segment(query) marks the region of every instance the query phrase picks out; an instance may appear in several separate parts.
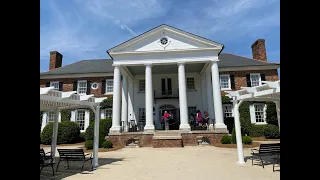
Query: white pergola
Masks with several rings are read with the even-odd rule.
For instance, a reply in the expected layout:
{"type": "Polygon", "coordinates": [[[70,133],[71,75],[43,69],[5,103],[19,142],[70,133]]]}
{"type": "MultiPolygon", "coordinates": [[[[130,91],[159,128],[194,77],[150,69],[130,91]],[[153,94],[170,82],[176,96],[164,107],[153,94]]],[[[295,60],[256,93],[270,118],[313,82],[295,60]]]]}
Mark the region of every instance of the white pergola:
{"type": "Polygon", "coordinates": [[[245,164],[244,159],[242,141],[241,131],[240,118],[239,111],[239,107],[243,101],[271,101],[275,102],[276,106],[279,129],[280,132],[280,80],[275,82],[269,81],[262,81],[263,85],[252,87],[241,87],[241,90],[235,91],[225,91],[229,97],[233,99],[234,117],[236,136],[237,145],[238,159],[238,164],[245,164]]]}
{"type": "Polygon", "coordinates": [[[53,157],[55,156],[58,128],[59,111],[63,109],[91,108],[95,115],[94,137],[93,158],[93,166],[96,167],[98,166],[98,152],[99,136],[100,104],[105,98],[98,98],[92,97],[95,95],[78,95],[76,91],[65,92],[54,90],[53,91],[54,87],[48,87],[44,88],[40,88],[40,111],[45,111],[54,110],[55,114],[52,139],[51,150],[51,154],[53,157]]]}

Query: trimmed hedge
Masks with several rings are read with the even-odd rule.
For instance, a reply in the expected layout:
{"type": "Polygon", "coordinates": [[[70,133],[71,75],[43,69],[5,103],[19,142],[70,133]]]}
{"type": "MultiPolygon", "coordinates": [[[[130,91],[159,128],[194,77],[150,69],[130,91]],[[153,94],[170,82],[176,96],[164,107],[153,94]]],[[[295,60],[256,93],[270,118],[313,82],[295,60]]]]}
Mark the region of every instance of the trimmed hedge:
{"type": "Polygon", "coordinates": [[[264,132],[265,128],[266,125],[256,125],[252,124],[252,125],[249,135],[253,137],[260,137],[264,136],[264,132]]]}
{"type": "Polygon", "coordinates": [[[79,138],[78,142],[85,142],[85,133],[83,132],[81,132],[79,136],[79,138]]]}
{"type": "MultiPolygon", "coordinates": [[[[105,142],[105,136],[107,136],[112,125],[112,119],[110,118],[106,119],[101,119],[99,125],[99,147],[102,147],[103,142],[105,142]]],[[[85,135],[85,139],[86,141],[90,140],[94,140],[94,122],[93,122],[91,123],[90,123],[86,130],[85,135]]]]}
{"type": "Polygon", "coordinates": [[[232,130],[231,143],[234,144],[236,143],[236,137],[235,128],[234,126],[232,130]]]}
{"type": "Polygon", "coordinates": [[[112,142],[108,141],[104,141],[102,145],[103,148],[112,148],[113,146],[112,142]]]}
{"type": "Polygon", "coordinates": [[[279,127],[271,124],[269,124],[265,126],[264,133],[265,138],[270,139],[276,139],[280,138],[280,136],[279,127]]]}
{"type": "Polygon", "coordinates": [[[71,110],[62,110],[60,111],[61,117],[61,122],[70,121],[71,117],[71,110]]]}
{"type": "MultiPolygon", "coordinates": [[[[80,133],[80,129],[79,125],[75,122],[67,121],[59,123],[58,122],[58,127],[57,144],[70,144],[77,143],[79,140],[80,133]]],[[[53,124],[52,122],[45,126],[44,128],[40,136],[41,136],[41,142],[46,145],[51,144],[53,129],[53,124]]]]}
{"type": "Polygon", "coordinates": [[[228,135],[224,135],[223,137],[222,135],[221,142],[223,144],[231,144],[231,137],[228,135]]]}
{"type": "Polygon", "coordinates": [[[250,116],[250,112],[249,107],[251,103],[246,101],[242,103],[239,107],[240,121],[241,127],[241,131],[242,135],[244,135],[246,134],[251,136],[250,132],[252,127],[250,116]]]}
{"type": "Polygon", "coordinates": [[[250,144],[248,145],[252,144],[252,140],[253,141],[251,137],[249,136],[242,136],[242,140],[243,144],[250,144]]]}
{"type": "Polygon", "coordinates": [[[93,149],[94,142],[92,141],[94,140],[89,140],[85,142],[85,146],[88,150],[93,149]]]}

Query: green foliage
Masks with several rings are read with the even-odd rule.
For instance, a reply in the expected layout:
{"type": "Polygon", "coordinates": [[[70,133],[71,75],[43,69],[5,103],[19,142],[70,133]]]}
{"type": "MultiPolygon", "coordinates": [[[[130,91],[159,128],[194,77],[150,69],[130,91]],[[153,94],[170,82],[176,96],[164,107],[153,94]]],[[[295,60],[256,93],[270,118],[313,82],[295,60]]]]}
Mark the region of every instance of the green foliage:
{"type": "Polygon", "coordinates": [[[40,124],[42,124],[43,112],[44,111],[40,111],[40,124]]]}
{"type": "Polygon", "coordinates": [[[102,145],[103,148],[112,148],[113,146],[112,142],[108,141],[104,141],[102,145]]]}
{"type": "Polygon", "coordinates": [[[232,103],[230,98],[227,96],[222,96],[221,99],[222,100],[222,104],[228,104],[232,103]]]}
{"type": "Polygon", "coordinates": [[[231,142],[232,144],[236,144],[236,138],[235,127],[233,127],[232,131],[231,142]]]}
{"type": "Polygon", "coordinates": [[[232,132],[232,128],[234,127],[234,118],[232,117],[227,117],[229,118],[224,118],[224,122],[226,125],[229,132],[229,133],[232,132]]]}
{"type": "Polygon", "coordinates": [[[270,139],[276,139],[280,138],[280,136],[279,127],[275,125],[269,124],[265,126],[264,133],[265,138],[270,139]]]}
{"type": "MultiPolygon", "coordinates": [[[[105,136],[107,136],[112,125],[112,119],[110,118],[106,119],[101,119],[99,125],[99,147],[102,147],[103,142],[105,142],[105,136]]],[[[85,137],[86,141],[90,140],[94,140],[94,122],[92,122],[92,124],[91,122],[86,130],[85,135],[85,137]]]]}
{"type": "Polygon", "coordinates": [[[264,136],[264,130],[266,126],[267,125],[256,125],[252,124],[251,127],[252,125],[249,135],[252,137],[260,137],[264,136]]]}
{"type": "Polygon", "coordinates": [[[105,99],[100,103],[101,109],[110,108],[112,108],[113,102],[113,98],[111,97],[107,97],[109,98],[105,99]]]}
{"type": "Polygon", "coordinates": [[[71,110],[62,110],[60,111],[61,115],[61,122],[70,121],[71,117],[71,110]]]}
{"type": "Polygon", "coordinates": [[[250,132],[252,127],[250,116],[250,112],[249,107],[251,103],[246,101],[242,103],[239,107],[240,120],[241,126],[241,131],[242,135],[244,135],[246,134],[251,136],[250,132]]]}
{"type": "Polygon", "coordinates": [[[79,136],[79,138],[78,142],[85,142],[85,133],[83,132],[81,132],[79,136]]]}
{"type": "Polygon", "coordinates": [[[249,136],[242,136],[242,140],[243,144],[252,144],[252,138],[249,136]]]}
{"type": "Polygon", "coordinates": [[[93,149],[94,142],[92,141],[94,140],[88,140],[85,142],[85,146],[88,150],[93,149]]]}
{"type": "Polygon", "coordinates": [[[95,115],[92,109],[90,108],[86,110],[89,110],[89,117],[90,115],[89,119],[89,123],[91,123],[95,121],[95,115]]]}
{"type": "Polygon", "coordinates": [[[231,144],[231,137],[228,135],[224,135],[223,137],[222,135],[221,142],[223,144],[231,144]]]}
{"type": "Polygon", "coordinates": [[[53,123],[51,122],[49,123],[44,127],[43,132],[42,130],[40,137],[41,135],[41,142],[46,145],[52,144],[51,143],[53,128],[53,123]]]}
{"type": "Polygon", "coordinates": [[[89,140],[93,140],[94,138],[94,122],[91,122],[87,128],[86,127],[85,136],[85,140],[88,141],[89,140]]]}
{"type": "Polygon", "coordinates": [[[266,105],[267,109],[266,110],[266,121],[269,125],[270,124],[278,126],[278,122],[276,108],[276,104],[273,102],[267,102],[266,105]]]}

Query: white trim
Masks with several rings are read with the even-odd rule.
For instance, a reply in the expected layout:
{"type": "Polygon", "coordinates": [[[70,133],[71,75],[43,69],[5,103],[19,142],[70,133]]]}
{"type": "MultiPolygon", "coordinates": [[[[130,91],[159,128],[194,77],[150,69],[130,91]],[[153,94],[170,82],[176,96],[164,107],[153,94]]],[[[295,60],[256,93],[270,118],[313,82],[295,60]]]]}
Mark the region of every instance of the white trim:
{"type": "MultiPolygon", "coordinates": [[[[81,83],[85,82],[86,84],[86,91],[87,93],[87,87],[88,85],[87,80],[78,80],[77,83],[77,94],[82,95],[86,95],[86,93],[80,93],[79,92],[79,83],[81,83]]],[[[91,87],[90,86],[90,88],[91,88],[91,87]]]]}
{"type": "MultiPolygon", "coordinates": [[[[43,74],[43,76],[40,72],[40,79],[50,79],[67,78],[77,78],[94,77],[108,77],[113,76],[113,72],[109,72],[105,73],[106,72],[102,73],[79,73],[71,74],[73,73],[61,74],[62,75],[56,74],[43,74]]],[[[42,73],[44,73],[43,71],[42,73]]]]}
{"type": "Polygon", "coordinates": [[[113,82],[115,81],[112,79],[106,79],[106,83],[105,92],[106,90],[105,95],[113,95],[114,87],[114,83],[113,82]],[[112,86],[113,89],[112,92],[107,92],[108,85],[108,81],[109,82],[112,81],[113,85],[112,86]]]}
{"type": "Polygon", "coordinates": [[[257,85],[257,86],[261,86],[262,85],[261,78],[261,73],[250,73],[250,79],[251,87],[256,87],[256,86],[252,86],[252,80],[251,76],[253,76],[258,75],[259,77],[259,85],[257,85]]]}
{"type": "Polygon", "coordinates": [[[231,87],[231,83],[230,74],[223,74],[219,76],[219,78],[221,90],[232,90],[231,87]],[[224,76],[228,77],[228,88],[222,88],[221,83],[221,77],[224,76]]]}
{"type": "Polygon", "coordinates": [[[254,116],[252,117],[251,118],[251,122],[255,124],[256,125],[263,125],[267,124],[266,119],[266,106],[268,106],[264,103],[253,103],[251,108],[253,109],[253,113],[250,113],[251,116],[254,116]],[[263,120],[265,122],[257,122],[255,113],[256,113],[255,109],[255,105],[262,105],[263,107],[263,117],[264,115],[263,120]]]}
{"type": "Polygon", "coordinates": [[[231,117],[234,117],[234,109],[232,104],[224,104],[222,105],[223,109],[223,117],[226,118],[225,115],[225,107],[229,106],[230,108],[231,106],[231,114],[232,112],[231,117]]]}
{"type": "Polygon", "coordinates": [[[269,65],[264,65],[248,66],[232,67],[219,67],[219,72],[236,71],[241,71],[258,70],[271,70],[280,68],[280,65],[275,64],[271,64],[269,65]]]}

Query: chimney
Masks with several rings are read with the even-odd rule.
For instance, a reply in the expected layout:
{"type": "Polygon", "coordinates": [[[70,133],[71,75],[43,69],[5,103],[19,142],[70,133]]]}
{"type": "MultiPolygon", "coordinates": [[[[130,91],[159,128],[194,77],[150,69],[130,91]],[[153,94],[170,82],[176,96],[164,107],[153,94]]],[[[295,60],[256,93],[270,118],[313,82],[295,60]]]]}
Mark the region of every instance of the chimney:
{"type": "Polygon", "coordinates": [[[62,61],[63,55],[56,51],[52,51],[50,52],[50,56],[49,71],[50,71],[56,68],[58,68],[62,66],[62,61]]]}
{"type": "Polygon", "coordinates": [[[251,46],[252,50],[252,54],[253,58],[254,59],[265,62],[267,62],[266,48],[265,45],[265,39],[257,39],[251,46]]]}

